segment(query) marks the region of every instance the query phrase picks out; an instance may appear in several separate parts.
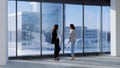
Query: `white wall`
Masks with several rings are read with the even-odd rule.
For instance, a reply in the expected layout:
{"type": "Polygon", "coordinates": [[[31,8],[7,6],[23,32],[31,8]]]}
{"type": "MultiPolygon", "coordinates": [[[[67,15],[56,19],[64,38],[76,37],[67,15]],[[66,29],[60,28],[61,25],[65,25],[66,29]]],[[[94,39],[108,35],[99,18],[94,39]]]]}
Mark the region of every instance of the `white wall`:
{"type": "Polygon", "coordinates": [[[8,51],[7,46],[7,1],[9,0],[0,0],[0,65],[5,65],[7,62],[7,51],[8,53],[7,49],[8,51]]]}
{"type": "Polygon", "coordinates": [[[120,0],[111,0],[111,27],[110,25],[111,29],[111,56],[120,56],[120,0]]]}

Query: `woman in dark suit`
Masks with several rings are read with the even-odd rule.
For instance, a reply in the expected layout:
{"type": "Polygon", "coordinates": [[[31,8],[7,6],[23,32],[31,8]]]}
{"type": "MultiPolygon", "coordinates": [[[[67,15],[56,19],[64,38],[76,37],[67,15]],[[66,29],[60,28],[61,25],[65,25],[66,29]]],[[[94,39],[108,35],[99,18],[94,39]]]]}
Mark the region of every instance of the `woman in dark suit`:
{"type": "Polygon", "coordinates": [[[52,32],[52,39],[51,43],[55,45],[54,50],[54,58],[55,60],[59,60],[59,54],[60,50],[59,43],[59,39],[57,34],[58,26],[59,25],[55,24],[53,29],[52,32]]]}

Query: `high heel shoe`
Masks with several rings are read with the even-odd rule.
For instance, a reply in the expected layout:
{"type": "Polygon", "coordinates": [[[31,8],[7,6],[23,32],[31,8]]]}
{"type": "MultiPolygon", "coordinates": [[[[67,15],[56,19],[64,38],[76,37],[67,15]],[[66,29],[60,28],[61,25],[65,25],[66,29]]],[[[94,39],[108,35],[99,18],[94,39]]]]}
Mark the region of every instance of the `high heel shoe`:
{"type": "Polygon", "coordinates": [[[74,60],[74,56],[73,58],[72,56],[70,60],[74,60]]]}
{"type": "Polygon", "coordinates": [[[57,58],[54,58],[54,60],[59,60],[58,56],[57,58]]]}

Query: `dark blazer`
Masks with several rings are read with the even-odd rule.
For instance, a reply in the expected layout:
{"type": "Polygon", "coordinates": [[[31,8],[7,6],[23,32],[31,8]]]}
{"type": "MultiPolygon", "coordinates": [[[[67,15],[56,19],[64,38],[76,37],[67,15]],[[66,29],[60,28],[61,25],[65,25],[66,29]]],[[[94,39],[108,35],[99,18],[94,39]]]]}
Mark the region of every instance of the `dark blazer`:
{"type": "Polygon", "coordinates": [[[59,41],[56,39],[57,37],[57,31],[53,31],[52,34],[51,44],[54,44],[59,41]]]}

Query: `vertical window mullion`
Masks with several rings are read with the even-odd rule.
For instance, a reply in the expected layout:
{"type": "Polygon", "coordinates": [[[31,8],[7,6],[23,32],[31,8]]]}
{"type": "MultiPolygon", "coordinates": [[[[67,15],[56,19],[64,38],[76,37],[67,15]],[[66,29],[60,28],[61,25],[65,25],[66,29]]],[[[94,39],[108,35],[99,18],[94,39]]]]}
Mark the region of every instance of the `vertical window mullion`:
{"type": "Polygon", "coordinates": [[[40,57],[42,57],[42,2],[40,2],[40,57]]]}
{"type": "Polygon", "coordinates": [[[83,5],[82,10],[82,14],[83,20],[81,21],[83,21],[82,25],[83,23],[82,28],[82,45],[83,43],[82,47],[83,45],[82,51],[83,49],[83,56],[84,54],[84,49],[85,49],[84,45],[85,47],[84,42],[84,0],[83,0],[83,4],[82,7],[83,5]]]}
{"type": "Polygon", "coordinates": [[[18,35],[17,26],[18,28],[17,21],[18,21],[17,16],[17,10],[18,6],[17,8],[18,5],[17,0],[16,1],[16,57],[18,57],[18,52],[17,54],[18,50],[18,46],[17,41],[18,43],[18,38],[17,33],[18,35]]]}
{"type": "Polygon", "coordinates": [[[64,49],[65,43],[64,44],[65,34],[64,36],[65,29],[65,4],[63,2],[63,54],[64,56],[64,51],[65,47],[64,49]]]}
{"type": "Polygon", "coordinates": [[[101,20],[100,25],[100,42],[99,40],[100,44],[99,46],[101,47],[100,50],[101,54],[103,52],[103,48],[102,41],[102,35],[103,37],[102,32],[103,34],[102,30],[103,26],[102,28],[103,22],[103,18],[102,20],[103,13],[102,6],[99,7],[101,7],[101,11],[100,15],[101,13],[100,18],[100,22],[101,20]]]}

